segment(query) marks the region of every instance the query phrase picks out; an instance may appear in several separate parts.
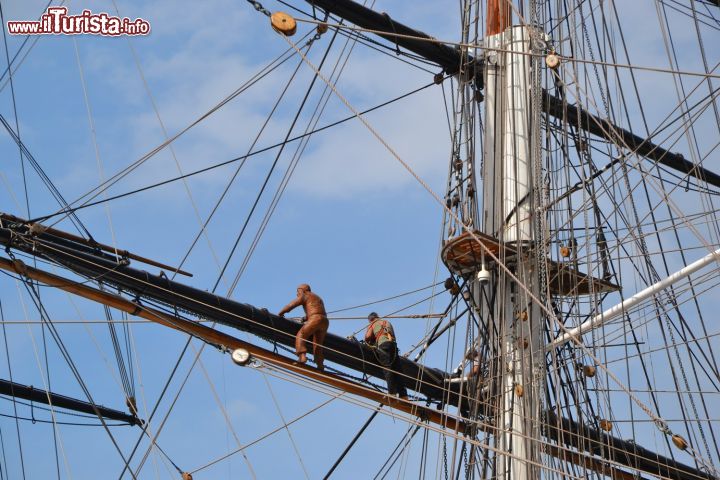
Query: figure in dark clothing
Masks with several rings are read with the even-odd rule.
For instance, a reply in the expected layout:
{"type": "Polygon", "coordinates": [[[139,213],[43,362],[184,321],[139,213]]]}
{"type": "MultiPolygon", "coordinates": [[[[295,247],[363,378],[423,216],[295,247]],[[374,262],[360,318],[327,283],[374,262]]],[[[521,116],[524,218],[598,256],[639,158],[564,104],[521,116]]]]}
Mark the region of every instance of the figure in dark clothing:
{"type": "Polygon", "coordinates": [[[379,317],[377,313],[373,312],[367,317],[370,324],[367,329],[365,336],[365,342],[370,345],[377,347],[376,352],[378,361],[384,368],[383,372],[388,385],[388,393],[392,395],[397,394],[401,399],[408,400],[407,392],[401,375],[397,374],[397,368],[398,350],[394,330],[390,322],[379,317]]]}
{"type": "Polygon", "coordinates": [[[312,292],[309,285],[305,284],[300,284],[297,289],[297,298],[292,301],[277,314],[282,317],[288,312],[301,305],[305,312],[305,317],[304,324],[297,333],[295,345],[299,363],[306,363],[307,359],[307,341],[312,338],[314,359],[318,369],[324,370],[324,359],[322,347],[325,339],[329,324],[323,301],[318,295],[312,292]]]}

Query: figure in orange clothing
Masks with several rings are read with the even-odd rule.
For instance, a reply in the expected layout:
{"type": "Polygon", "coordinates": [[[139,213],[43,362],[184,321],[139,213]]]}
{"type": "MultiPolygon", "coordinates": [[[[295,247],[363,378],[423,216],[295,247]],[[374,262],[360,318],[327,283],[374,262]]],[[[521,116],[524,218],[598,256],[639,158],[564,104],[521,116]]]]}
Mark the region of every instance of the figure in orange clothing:
{"type": "Polygon", "coordinates": [[[306,363],[307,359],[307,350],[306,341],[312,338],[314,359],[318,369],[323,370],[324,368],[323,345],[329,324],[323,301],[318,295],[312,292],[310,286],[306,284],[300,284],[297,289],[297,298],[292,301],[277,314],[282,317],[288,312],[301,305],[305,312],[304,324],[297,333],[295,345],[299,363],[306,363]]]}
{"type": "Polygon", "coordinates": [[[394,329],[390,322],[379,317],[376,312],[372,312],[368,317],[369,324],[366,331],[365,338],[365,342],[370,345],[376,347],[376,357],[383,368],[383,372],[388,386],[388,394],[395,395],[404,400],[408,400],[407,391],[402,377],[397,371],[397,365],[398,351],[394,329]]]}

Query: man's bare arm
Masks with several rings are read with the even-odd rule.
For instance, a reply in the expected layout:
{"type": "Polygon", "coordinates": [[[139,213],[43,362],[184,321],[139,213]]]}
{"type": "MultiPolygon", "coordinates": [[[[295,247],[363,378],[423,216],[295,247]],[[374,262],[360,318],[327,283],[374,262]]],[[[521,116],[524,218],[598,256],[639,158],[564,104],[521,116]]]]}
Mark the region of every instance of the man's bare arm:
{"type": "Polygon", "coordinates": [[[278,315],[282,317],[287,313],[301,305],[303,301],[303,297],[298,297],[292,301],[281,310],[278,314],[278,315]]]}
{"type": "Polygon", "coordinates": [[[370,325],[366,331],[364,341],[365,339],[365,342],[370,344],[374,343],[374,331],[372,327],[372,325],[370,325]]]}

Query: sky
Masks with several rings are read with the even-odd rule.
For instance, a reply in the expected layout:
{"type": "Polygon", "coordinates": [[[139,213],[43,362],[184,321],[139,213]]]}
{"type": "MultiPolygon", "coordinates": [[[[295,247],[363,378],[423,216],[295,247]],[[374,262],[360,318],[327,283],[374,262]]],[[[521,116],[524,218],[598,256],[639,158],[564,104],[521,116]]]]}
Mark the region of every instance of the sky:
{"type": "MultiPolygon", "coordinates": [[[[12,84],[0,80],[0,111],[14,127],[16,111],[21,138],[67,200],[71,202],[193,123],[289,47],[246,1],[70,1],[71,13],[84,9],[149,20],[152,34],[139,37],[41,36],[13,75],[12,84]]],[[[312,136],[259,243],[233,288],[234,280],[297,144],[287,145],[222,280],[217,278],[278,150],[250,157],[242,166],[219,209],[182,267],[195,275],[179,281],[217,293],[276,312],[294,297],[296,284],[309,283],[332,311],[424,287],[445,279],[447,273],[438,263],[442,209],[372,135],[355,120],[312,136]]],[[[159,445],[182,470],[193,470],[257,438],[328,399],[326,395],[266,375],[263,369],[238,368],[216,349],[205,348],[159,438],[159,445]],[[222,410],[228,415],[234,432],[229,432],[222,410]]],[[[194,127],[99,196],[120,194],[247,154],[277,99],[281,98],[254,149],[282,142],[314,73],[294,57],[194,127]]],[[[204,174],[83,210],[78,214],[96,239],[170,265],[179,265],[240,162],[235,162],[204,174]]],[[[303,468],[294,452],[297,447],[310,478],[322,477],[371,411],[337,400],[246,451],[250,466],[240,454],[197,474],[195,478],[251,478],[251,468],[259,478],[303,477],[303,468]]],[[[445,192],[450,145],[442,87],[433,86],[365,117],[434,192],[445,192]]],[[[362,47],[355,47],[336,88],[360,111],[429,84],[437,70],[423,71],[362,47]]],[[[6,325],[9,354],[0,360],[0,369],[22,384],[44,385],[48,365],[54,391],[82,398],[81,389],[49,338],[45,363],[41,328],[18,323],[6,325]]],[[[61,336],[98,403],[124,410],[124,400],[105,324],[61,325],[61,336]]],[[[151,324],[131,326],[142,417],[146,417],[185,344],[186,337],[151,324]]],[[[59,427],[60,477],[84,479],[119,475],[123,462],[100,427],[59,427]]],[[[7,135],[0,135],[0,211],[32,218],[54,213],[59,208],[27,164],[24,179],[17,149],[7,135]]],[[[404,423],[381,414],[340,467],[337,478],[368,478],[408,428],[404,423]]],[[[457,40],[458,6],[395,0],[374,7],[441,39],[457,40]]],[[[20,422],[26,477],[56,476],[55,447],[50,425],[20,422]]],[[[675,98],[670,77],[639,71],[640,93],[652,130],[677,102],[657,102],[656,98],[675,98]]],[[[642,65],[668,64],[654,22],[641,22],[626,30],[635,60],[642,65]]],[[[41,292],[54,320],[103,320],[102,307],[46,289],[41,292]]],[[[5,321],[39,320],[30,300],[12,278],[0,277],[0,297],[5,321]]],[[[15,421],[2,418],[3,461],[9,478],[22,477],[15,421]]],[[[46,0],[2,1],[4,20],[36,19],[45,9],[46,0]]],[[[441,351],[431,352],[427,364],[448,370],[455,368],[464,338],[460,331],[441,351]]],[[[397,319],[400,351],[409,350],[429,326],[424,319],[397,319]]],[[[362,317],[376,308],[382,315],[423,299],[429,290],[388,303],[349,312],[362,317]]],[[[178,478],[159,454],[152,456],[139,478],[178,478]]],[[[318,125],[327,125],[352,113],[333,95],[318,125]]],[[[200,345],[194,341],[169,389],[170,398],[177,392],[200,345]]],[[[315,85],[292,136],[304,130],[323,89],[315,85]]],[[[335,320],[330,331],[346,336],[365,326],[365,320],[335,320]]],[[[136,428],[117,427],[113,431],[126,453],[139,435],[136,428]]],[[[411,310],[417,314],[443,310],[450,299],[444,294],[411,310]]],[[[314,44],[308,58],[317,66],[331,38],[331,31],[314,44]]],[[[416,440],[400,472],[415,474],[420,442],[416,440]]],[[[680,57],[681,69],[700,70],[696,54],[680,57]]],[[[655,15],[652,2],[633,2],[637,15],[655,15]]],[[[9,36],[6,41],[11,58],[25,38],[9,36]]],[[[694,37],[690,30],[678,32],[680,45],[694,37]]],[[[2,402],[0,413],[12,414],[12,403],[2,402]]],[[[296,41],[312,26],[300,23],[296,41]]],[[[441,449],[437,435],[429,434],[429,444],[441,449]]],[[[268,0],[264,6],[273,11],[285,8],[268,0]]],[[[171,405],[165,398],[159,411],[164,415],[171,405]]],[[[338,47],[326,62],[336,62],[338,47]]],[[[57,228],[72,229],[66,220],[57,228]]],[[[629,115],[637,123],[638,110],[629,115]]]]}

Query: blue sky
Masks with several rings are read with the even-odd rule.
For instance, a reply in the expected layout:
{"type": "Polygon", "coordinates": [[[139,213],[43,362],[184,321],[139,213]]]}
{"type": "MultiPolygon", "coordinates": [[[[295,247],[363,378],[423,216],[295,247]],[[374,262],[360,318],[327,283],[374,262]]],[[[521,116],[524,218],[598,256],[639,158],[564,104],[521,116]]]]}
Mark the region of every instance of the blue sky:
{"type": "MultiPolygon", "coordinates": [[[[166,140],[158,115],[170,136],[188,126],[288,47],[270,28],[266,19],[244,1],[218,0],[199,2],[162,0],[117,3],[122,16],[146,18],[152,24],[152,35],[137,38],[41,37],[13,78],[21,138],[66,198],[71,201],[166,140]]],[[[446,278],[443,267],[435,277],[442,210],[357,120],[313,136],[259,244],[232,294],[233,299],[277,311],[293,297],[297,283],[309,282],[331,311],[425,286],[446,278]]],[[[211,392],[215,388],[241,442],[251,441],[280,425],[272,394],[287,421],[328,398],[306,388],[271,378],[272,395],[261,372],[233,367],[228,357],[209,347],[201,356],[210,380],[196,366],[158,443],[182,469],[192,470],[237,447],[211,392]]],[[[79,214],[97,239],[174,266],[179,263],[199,230],[198,215],[205,219],[236,167],[236,163],[193,178],[85,210],[79,214]]],[[[108,191],[111,196],[245,154],[299,60],[295,58],[198,125],[108,191]]],[[[441,87],[433,87],[366,117],[436,193],[445,189],[450,144],[441,87]]],[[[250,158],[185,266],[195,277],[181,281],[209,290],[231,248],[274,157],[273,151],[250,158]]],[[[355,49],[337,87],[359,111],[431,82],[432,75],[360,47],[355,49]]],[[[312,479],[323,475],[370,412],[337,400],[290,428],[312,479]]],[[[98,402],[122,410],[124,403],[105,325],[65,325],[59,330],[98,402]]],[[[60,454],[62,478],[96,478],[120,474],[120,459],[99,427],[60,427],[66,463],[60,454]]],[[[153,325],[132,325],[142,387],[149,405],[153,404],[186,338],[153,325]]],[[[342,465],[337,478],[368,478],[408,427],[404,422],[380,415],[342,465]]],[[[375,7],[439,38],[456,40],[457,6],[434,1],[425,6],[406,0],[380,3],[375,7]]],[[[247,450],[258,479],[303,475],[285,431],[247,450]]],[[[43,363],[36,360],[35,345],[42,341],[39,327],[7,325],[14,380],[41,386],[43,363]]],[[[26,217],[19,156],[9,137],[0,135],[1,172],[0,210],[26,217]]],[[[28,479],[55,474],[51,428],[24,422],[21,426],[28,479]]],[[[281,141],[313,74],[303,65],[257,145],[261,147],[281,141]]],[[[627,28],[633,57],[641,65],[666,64],[654,20],[627,28]]],[[[653,101],[675,95],[670,77],[640,72],[641,92],[649,117],[661,120],[675,103],[653,101]]],[[[43,292],[54,320],[104,319],[101,307],[54,292],[43,292]]],[[[5,319],[39,319],[12,279],[1,277],[0,289],[5,319]]],[[[217,292],[226,295],[268,204],[267,192],[217,292]]],[[[52,345],[48,352],[54,390],[79,397],[83,394],[52,345]]],[[[58,208],[36,175],[27,173],[30,216],[49,214],[58,208]]],[[[1,419],[1,426],[10,478],[18,478],[20,466],[13,420],[1,419]]],[[[249,478],[248,469],[240,454],[194,478],[249,478]]],[[[46,1],[2,2],[5,19],[34,19],[43,11],[46,1]]],[[[407,350],[428,328],[424,319],[396,320],[401,351],[407,350]]],[[[427,363],[440,368],[455,367],[463,336],[459,330],[453,344],[430,354],[427,363]]],[[[172,478],[160,456],[153,456],[140,478],[172,478]]],[[[112,1],[73,2],[69,10],[115,13],[112,1]]],[[[346,117],[350,112],[332,97],[319,125],[346,117]]],[[[288,146],[267,189],[274,192],[296,146],[288,146]]],[[[0,111],[14,124],[10,85],[0,90],[0,111]]],[[[336,320],[331,331],[345,335],[364,326],[363,320],[336,320]]],[[[426,292],[373,308],[384,314],[422,299],[426,292]]],[[[139,433],[120,427],[117,438],[126,452],[139,433]]],[[[309,57],[316,65],[331,38],[327,33],[314,47],[309,57]]],[[[438,312],[449,300],[442,294],[433,307],[424,302],[413,313],[438,312]]],[[[681,67],[698,71],[697,56],[685,55],[681,67]]],[[[638,14],[654,15],[652,4],[637,1],[638,14]]],[[[11,55],[23,39],[7,38],[11,55]]],[[[414,453],[406,457],[408,472],[415,472],[414,453]]],[[[305,111],[295,131],[304,129],[310,115],[305,111]]],[[[190,356],[185,356],[179,379],[188,371],[190,356]]],[[[317,86],[308,104],[315,106],[320,91],[317,86]]],[[[282,9],[276,2],[263,2],[269,10],[282,9]]],[[[311,27],[301,23],[296,40],[311,27]]],[[[169,390],[174,395],[180,385],[177,378],[169,390]]],[[[11,404],[4,402],[0,412],[10,413],[11,404]]],[[[437,435],[430,433],[430,445],[438,445],[437,435]]],[[[361,309],[350,314],[364,316],[370,309],[361,309]]],[[[4,357],[0,369],[8,370],[4,357]]]]}

